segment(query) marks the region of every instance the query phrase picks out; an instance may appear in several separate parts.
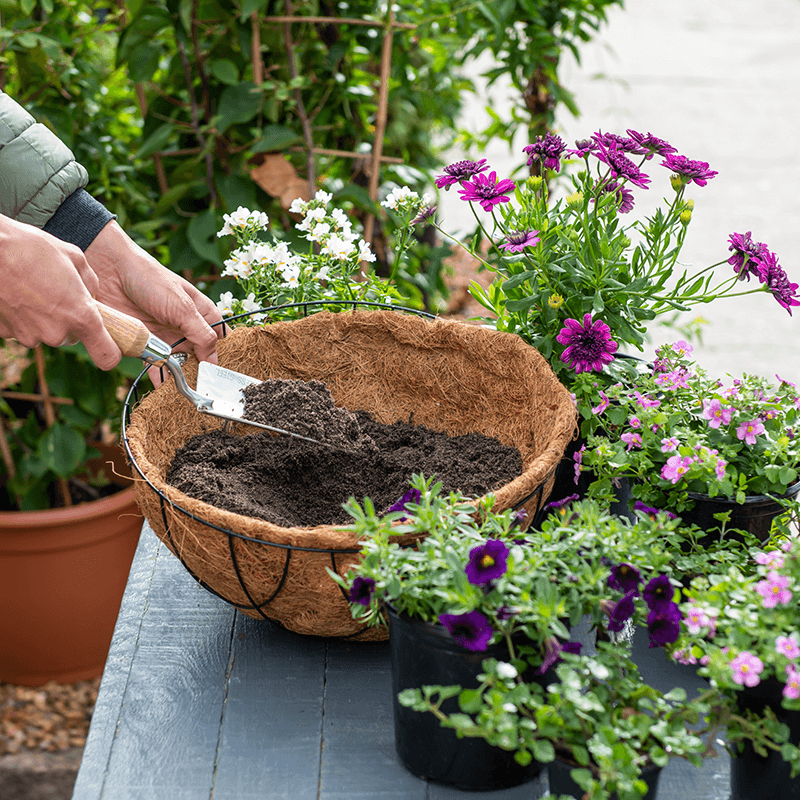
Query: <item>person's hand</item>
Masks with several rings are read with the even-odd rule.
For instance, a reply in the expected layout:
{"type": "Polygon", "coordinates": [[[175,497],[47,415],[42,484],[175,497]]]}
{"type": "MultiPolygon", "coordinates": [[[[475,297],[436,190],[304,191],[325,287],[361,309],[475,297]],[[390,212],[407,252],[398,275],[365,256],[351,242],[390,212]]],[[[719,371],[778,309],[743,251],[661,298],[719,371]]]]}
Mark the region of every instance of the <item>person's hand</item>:
{"type": "Polygon", "coordinates": [[[162,265],[128,237],[119,225],[113,219],[102,230],[86,250],[85,257],[99,279],[98,300],[143,322],[151,333],[170,344],[183,337],[188,340],[174,349],[182,351],[193,351],[198,359],[217,363],[216,348],[217,339],[222,335],[222,326],[212,329],[210,325],[221,320],[221,314],[212,301],[191,284],[162,265]]]}
{"type": "Polygon", "coordinates": [[[42,343],[53,346],[82,341],[94,363],[101,369],[110,370],[120,361],[121,352],[105,329],[92,296],[99,291],[99,281],[80,249],[34,227],[0,215],[0,337],[15,339],[28,348],[42,343]]]}

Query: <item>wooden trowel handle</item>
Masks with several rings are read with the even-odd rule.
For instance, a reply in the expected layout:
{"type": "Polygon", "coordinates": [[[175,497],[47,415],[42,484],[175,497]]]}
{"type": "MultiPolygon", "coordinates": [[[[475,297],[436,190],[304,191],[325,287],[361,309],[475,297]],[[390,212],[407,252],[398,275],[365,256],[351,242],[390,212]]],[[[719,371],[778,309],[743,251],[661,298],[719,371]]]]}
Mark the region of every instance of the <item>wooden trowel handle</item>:
{"type": "Polygon", "coordinates": [[[99,302],[95,302],[107,331],[124,355],[139,358],[158,366],[163,365],[166,359],[171,353],[171,348],[159,338],[152,335],[141,321],[99,302]]]}

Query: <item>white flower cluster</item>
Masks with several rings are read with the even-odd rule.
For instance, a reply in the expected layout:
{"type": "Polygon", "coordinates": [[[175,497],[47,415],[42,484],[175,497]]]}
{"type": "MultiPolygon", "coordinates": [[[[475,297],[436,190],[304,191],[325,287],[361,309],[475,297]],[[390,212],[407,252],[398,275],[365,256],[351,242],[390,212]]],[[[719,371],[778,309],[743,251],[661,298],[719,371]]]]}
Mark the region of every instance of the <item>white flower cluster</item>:
{"type": "Polygon", "coordinates": [[[285,284],[291,288],[298,287],[302,258],[291,253],[284,242],[279,242],[273,246],[264,242],[252,241],[244,246],[233,251],[229,259],[224,261],[225,268],[221,276],[233,276],[241,280],[249,278],[258,267],[264,267],[273,266],[276,273],[282,277],[285,284]]]}
{"type": "Polygon", "coordinates": [[[333,197],[330,193],[319,190],[312,201],[304,201],[298,198],[293,201],[289,209],[291,213],[304,215],[303,220],[295,227],[304,234],[306,239],[320,245],[320,253],[342,262],[348,261],[354,257],[360,262],[375,262],[375,257],[368,243],[353,232],[351,220],[343,210],[336,207],[328,214],[327,206],[333,197]]]}
{"type": "MultiPolygon", "coordinates": [[[[236,301],[231,291],[221,293],[220,298],[216,305],[223,317],[228,317],[236,313],[234,309],[234,302],[241,304],[243,312],[253,312],[260,308],[261,304],[256,301],[254,292],[249,293],[245,299],[236,301]]],[[[253,314],[251,318],[254,322],[259,322],[267,316],[266,314],[253,314]]]]}
{"type": "Polygon", "coordinates": [[[217,233],[217,237],[228,235],[244,234],[246,232],[255,232],[262,229],[266,230],[269,223],[268,217],[264,212],[251,211],[241,206],[236,211],[231,214],[224,214],[223,217],[224,224],[222,229],[217,233]]]}
{"type": "Polygon", "coordinates": [[[429,195],[425,194],[421,197],[407,186],[393,188],[381,204],[381,205],[394,211],[401,212],[409,212],[412,216],[430,204],[430,199],[429,195]]]}

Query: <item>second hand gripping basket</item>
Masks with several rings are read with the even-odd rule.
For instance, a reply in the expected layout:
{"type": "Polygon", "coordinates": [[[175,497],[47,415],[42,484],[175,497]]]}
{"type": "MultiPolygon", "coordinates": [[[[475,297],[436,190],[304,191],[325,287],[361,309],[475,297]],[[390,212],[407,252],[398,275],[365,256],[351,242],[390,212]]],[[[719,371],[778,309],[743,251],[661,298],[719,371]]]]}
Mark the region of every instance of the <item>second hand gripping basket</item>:
{"type": "MultiPolygon", "coordinates": [[[[455,321],[425,318],[396,311],[358,309],[336,313],[322,311],[298,320],[234,329],[217,345],[220,365],[262,379],[323,380],[339,407],[370,412],[379,422],[409,421],[452,435],[478,432],[520,449],[523,474],[495,490],[495,509],[524,508],[532,520],[552,489],[554,471],[576,427],[573,399],[538,352],[516,336],[455,321]]],[[[197,412],[169,381],[145,396],[132,412],[123,434],[133,468],[144,479],[136,482],[138,502],[152,529],[202,585],[253,618],[275,620],[289,630],[308,635],[376,640],[387,637],[383,628],[365,628],[353,620],[344,593],[326,572],[326,566],[342,574],[356,561],[360,546],[354,533],[329,525],[288,528],[229,512],[183,494],[165,481],[174,453],[194,435],[222,425],[221,421],[197,412]]],[[[188,381],[194,386],[197,362],[190,356],[183,367],[188,381]]],[[[239,424],[233,432],[246,436],[255,429],[239,424]]]]}

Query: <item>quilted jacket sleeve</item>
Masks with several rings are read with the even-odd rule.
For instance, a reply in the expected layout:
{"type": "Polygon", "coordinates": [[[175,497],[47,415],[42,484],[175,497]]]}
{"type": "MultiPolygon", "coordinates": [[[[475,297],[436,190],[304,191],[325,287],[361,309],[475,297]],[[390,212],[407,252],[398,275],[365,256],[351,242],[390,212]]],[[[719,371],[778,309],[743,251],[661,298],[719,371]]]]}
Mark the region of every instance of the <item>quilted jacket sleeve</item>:
{"type": "Polygon", "coordinates": [[[43,228],[68,197],[88,184],[88,175],[84,167],[76,162],[70,149],[44,125],[36,122],[34,118],[10,97],[0,91],[0,214],[43,228]]]}

